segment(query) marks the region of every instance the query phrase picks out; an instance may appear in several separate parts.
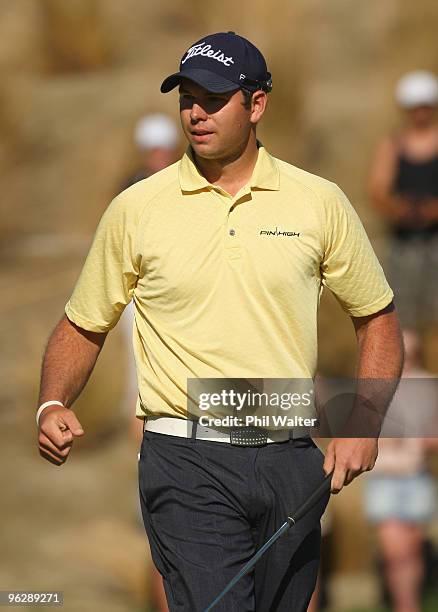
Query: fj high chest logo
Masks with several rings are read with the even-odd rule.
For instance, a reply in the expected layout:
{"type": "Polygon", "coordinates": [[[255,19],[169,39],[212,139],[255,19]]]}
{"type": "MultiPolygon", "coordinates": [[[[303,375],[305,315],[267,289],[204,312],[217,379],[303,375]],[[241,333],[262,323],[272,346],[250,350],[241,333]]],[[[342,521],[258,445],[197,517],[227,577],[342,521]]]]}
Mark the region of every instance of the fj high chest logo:
{"type": "Polygon", "coordinates": [[[299,237],[300,236],[300,232],[288,231],[279,230],[276,226],[275,230],[261,230],[259,235],[274,236],[299,237]]]}

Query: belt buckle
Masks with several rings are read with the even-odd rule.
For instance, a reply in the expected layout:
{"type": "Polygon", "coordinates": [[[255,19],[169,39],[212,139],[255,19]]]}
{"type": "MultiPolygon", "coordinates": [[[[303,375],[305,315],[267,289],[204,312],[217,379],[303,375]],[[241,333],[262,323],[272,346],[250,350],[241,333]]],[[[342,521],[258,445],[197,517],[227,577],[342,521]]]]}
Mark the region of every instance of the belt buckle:
{"type": "Polygon", "coordinates": [[[263,446],[267,444],[268,436],[268,431],[262,428],[253,426],[241,426],[243,427],[231,428],[230,431],[230,444],[237,446],[263,446]]]}

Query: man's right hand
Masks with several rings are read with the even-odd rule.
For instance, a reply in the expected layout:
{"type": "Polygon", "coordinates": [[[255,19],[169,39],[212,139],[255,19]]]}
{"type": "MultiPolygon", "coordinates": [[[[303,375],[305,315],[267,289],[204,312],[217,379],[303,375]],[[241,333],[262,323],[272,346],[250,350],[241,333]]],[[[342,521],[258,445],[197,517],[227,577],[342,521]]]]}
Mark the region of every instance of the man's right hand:
{"type": "Polygon", "coordinates": [[[74,412],[70,409],[57,406],[50,406],[42,412],[39,421],[39,433],[38,438],[40,455],[55,465],[60,466],[66,461],[69,454],[75,437],[84,435],[84,431],[74,412]]]}

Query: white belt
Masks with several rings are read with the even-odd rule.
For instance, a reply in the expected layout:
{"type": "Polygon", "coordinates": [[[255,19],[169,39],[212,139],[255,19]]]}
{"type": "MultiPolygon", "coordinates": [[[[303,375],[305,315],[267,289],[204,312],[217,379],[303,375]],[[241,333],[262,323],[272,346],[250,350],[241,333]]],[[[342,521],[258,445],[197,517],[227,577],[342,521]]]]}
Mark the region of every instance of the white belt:
{"type": "MultiPolygon", "coordinates": [[[[145,430],[153,432],[181,437],[190,438],[194,421],[179,418],[169,417],[150,417],[147,418],[145,425],[145,430]]],[[[198,423],[196,433],[196,439],[203,439],[216,442],[226,442],[230,443],[230,434],[228,429],[224,428],[221,430],[203,426],[198,423]]],[[[286,429],[269,431],[268,443],[272,443],[286,441],[291,437],[290,430],[286,429]]]]}

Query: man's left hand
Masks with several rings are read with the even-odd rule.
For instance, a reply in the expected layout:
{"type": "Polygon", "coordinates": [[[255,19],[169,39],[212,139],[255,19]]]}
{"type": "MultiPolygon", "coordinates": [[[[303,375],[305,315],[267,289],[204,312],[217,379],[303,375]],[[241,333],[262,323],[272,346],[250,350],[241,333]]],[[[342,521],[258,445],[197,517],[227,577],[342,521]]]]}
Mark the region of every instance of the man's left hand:
{"type": "Polygon", "coordinates": [[[360,474],[373,468],[378,454],[378,442],[376,438],[335,438],[330,443],[327,448],[324,465],[324,470],[327,474],[334,470],[331,482],[331,492],[335,494],[339,492],[343,487],[351,483],[360,474]]]}

